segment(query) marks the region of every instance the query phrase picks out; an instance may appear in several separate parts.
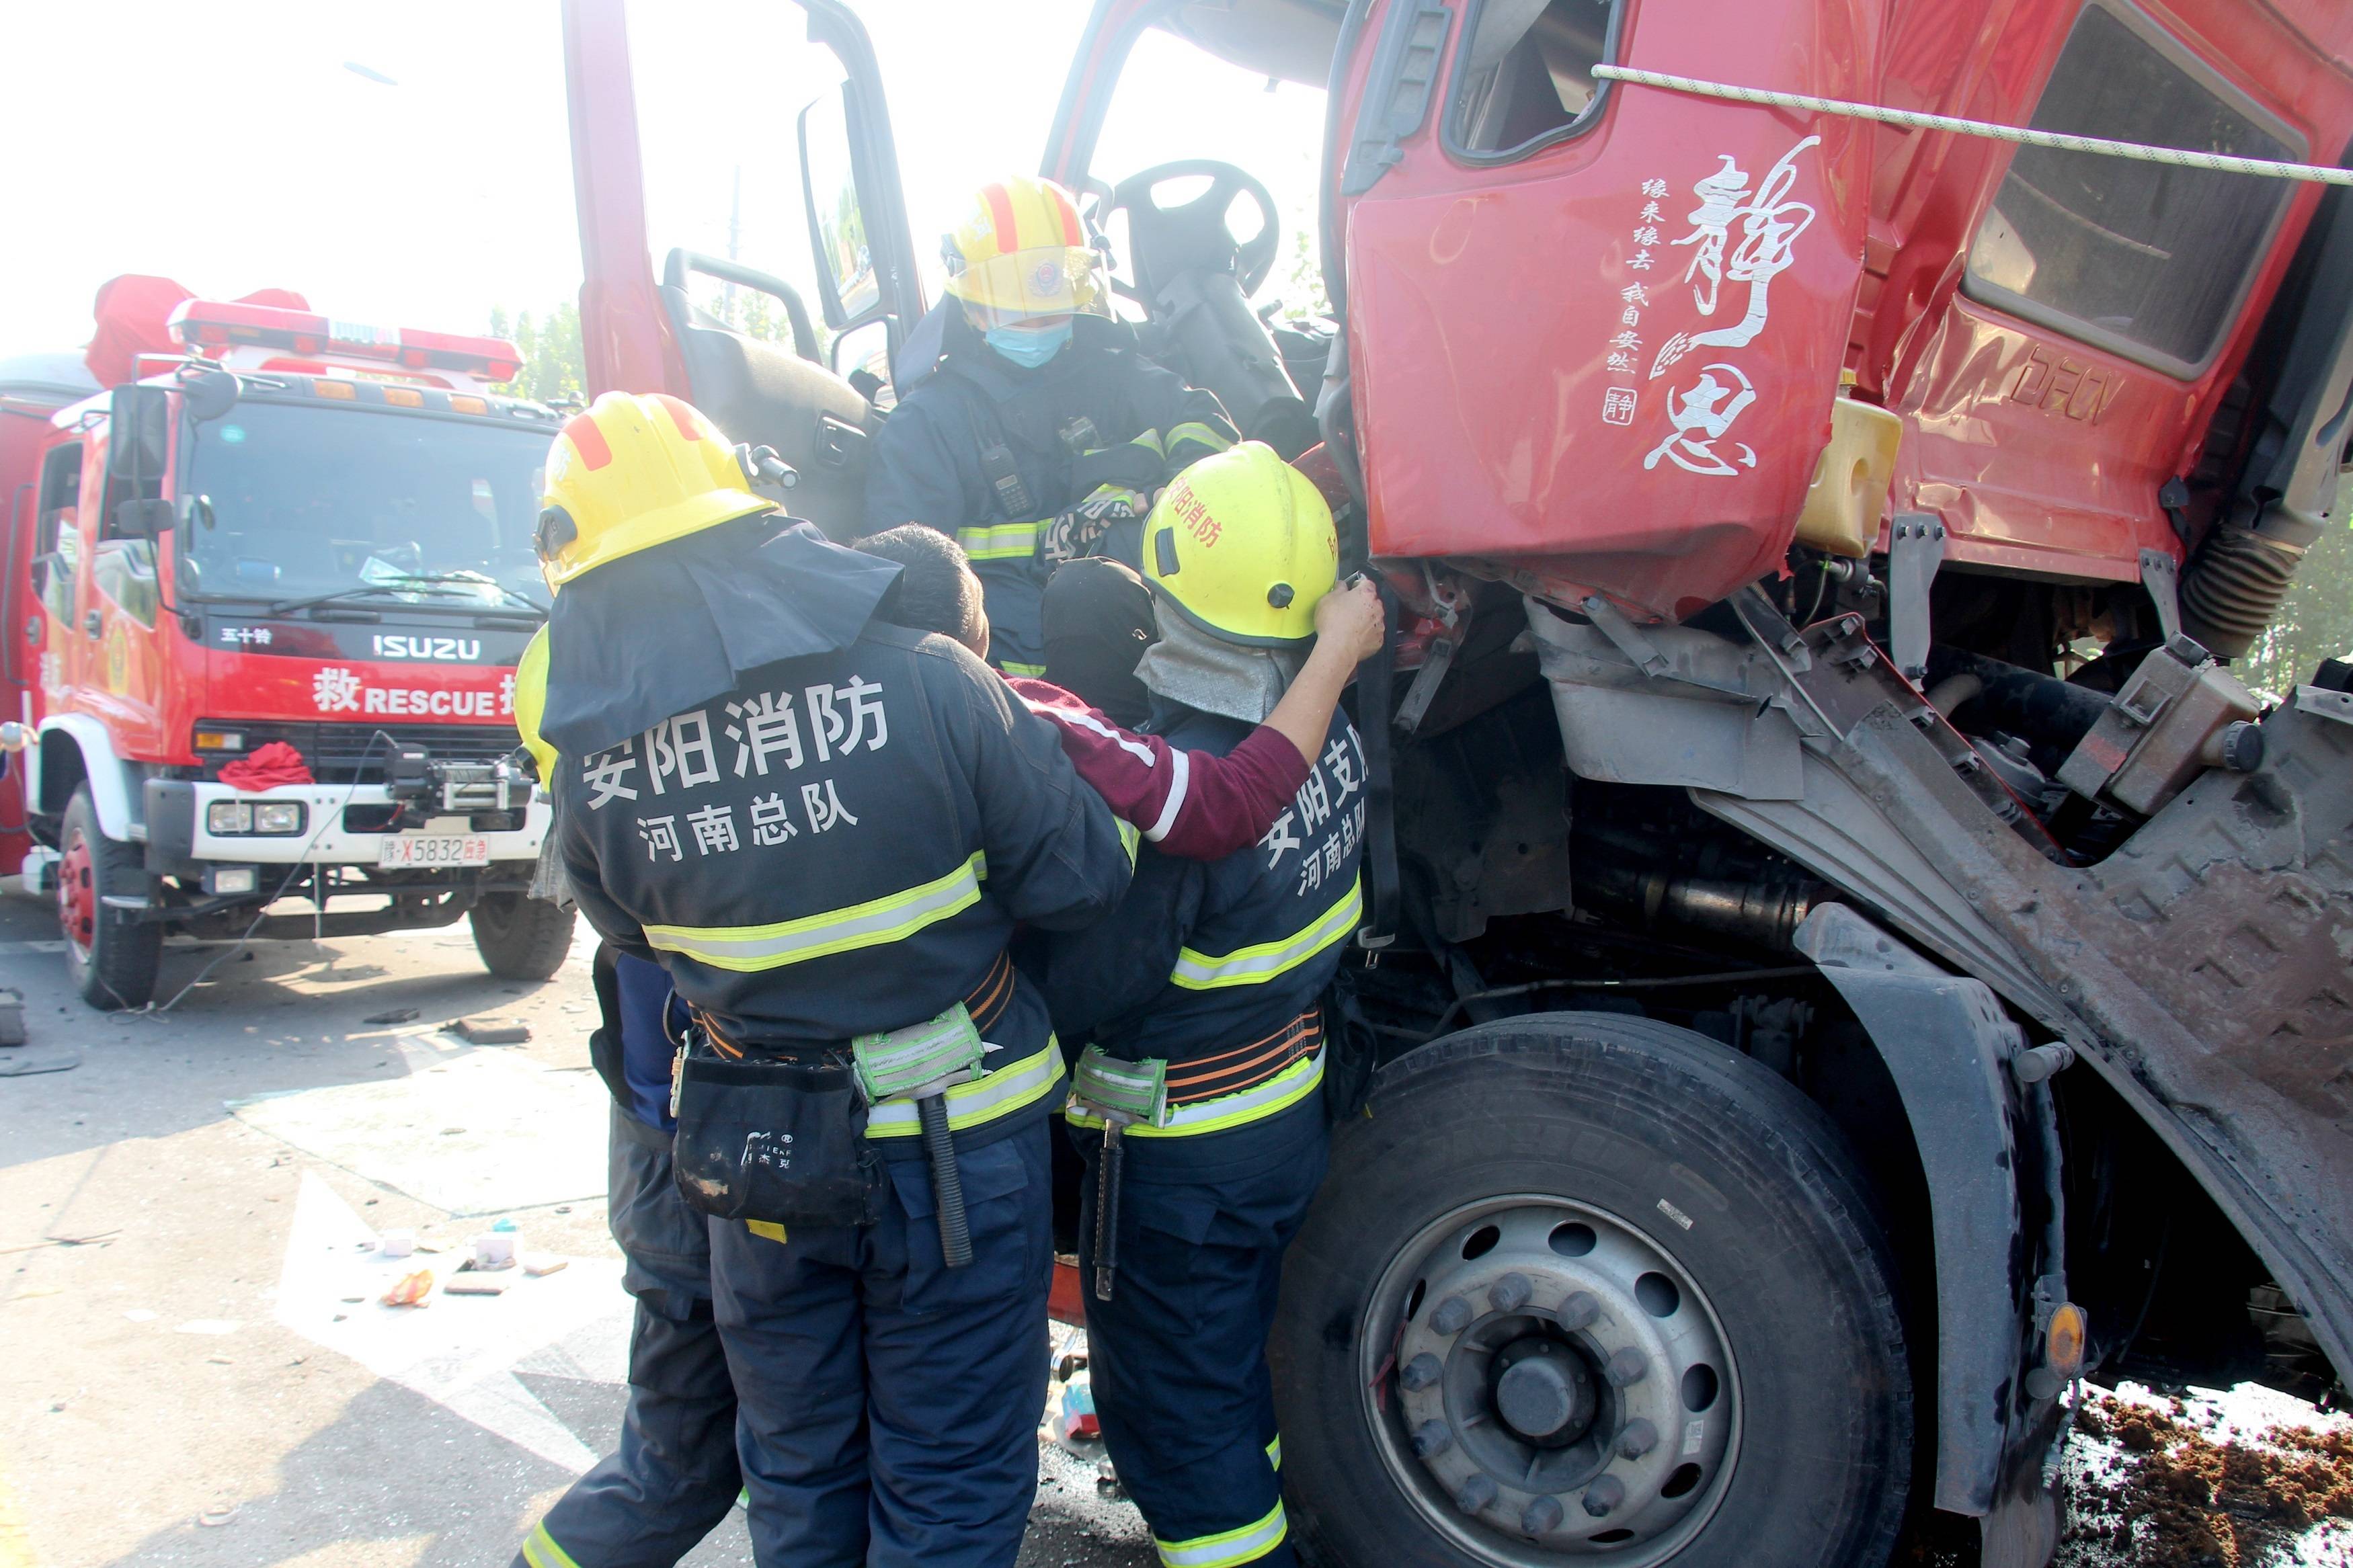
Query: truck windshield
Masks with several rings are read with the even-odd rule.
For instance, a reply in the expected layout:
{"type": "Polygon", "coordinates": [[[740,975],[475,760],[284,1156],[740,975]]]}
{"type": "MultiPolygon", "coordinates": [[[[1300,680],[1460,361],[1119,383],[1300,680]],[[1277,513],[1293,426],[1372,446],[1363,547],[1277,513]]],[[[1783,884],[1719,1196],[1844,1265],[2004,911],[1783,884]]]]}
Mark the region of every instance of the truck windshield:
{"type": "Polygon", "coordinates": [[[549,432],[364,409],[332,409],[247,400],[223,418],[197,426],[185,493],[206,503],[186,509],[178,535],[184,589],[194,595],[284,601],[367,589],[361,601],[516,607],[512,594],[546,602],[533,548],[549,432]]]}

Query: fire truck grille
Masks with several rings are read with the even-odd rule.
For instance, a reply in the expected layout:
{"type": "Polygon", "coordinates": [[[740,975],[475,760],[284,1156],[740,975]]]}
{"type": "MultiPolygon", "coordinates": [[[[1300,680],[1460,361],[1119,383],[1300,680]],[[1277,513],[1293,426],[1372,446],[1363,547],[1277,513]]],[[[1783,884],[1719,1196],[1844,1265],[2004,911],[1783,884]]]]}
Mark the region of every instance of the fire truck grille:
{"type": "Polygon", "coordinates": [[[384,784],[394,742],[426,748],[435,760],[488,763],[512,752],[520,742],[512,724],[405,724],[380,726],[352,723],[317,723],[226,721],[199,722],[197,729],[234,730],[247,736],[246,749],[235,755],[207,757],[204,776],[216,779],[221,766],[276,741],[292,744],[321,784],[384,784]]]}

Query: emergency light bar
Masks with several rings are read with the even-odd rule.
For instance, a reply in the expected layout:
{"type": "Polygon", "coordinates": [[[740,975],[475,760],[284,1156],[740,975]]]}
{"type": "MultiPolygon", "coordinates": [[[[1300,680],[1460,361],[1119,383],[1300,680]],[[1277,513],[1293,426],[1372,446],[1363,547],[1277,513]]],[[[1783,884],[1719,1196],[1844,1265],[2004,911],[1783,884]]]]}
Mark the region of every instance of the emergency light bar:
{"type": "Polygon", "coordinates": [[[190,299],[183,301],[169,315],[167,326],[174,338],[191,351],[214,353],[240,348],[279,348],[332,361],[358,361],[396,365],[413,371],[441,370],[494,383],[511,381],[520,370],[521,353],[512,342],[496,338],[441,333],[405,328],[381,328],[278,307],[190,299]]]}

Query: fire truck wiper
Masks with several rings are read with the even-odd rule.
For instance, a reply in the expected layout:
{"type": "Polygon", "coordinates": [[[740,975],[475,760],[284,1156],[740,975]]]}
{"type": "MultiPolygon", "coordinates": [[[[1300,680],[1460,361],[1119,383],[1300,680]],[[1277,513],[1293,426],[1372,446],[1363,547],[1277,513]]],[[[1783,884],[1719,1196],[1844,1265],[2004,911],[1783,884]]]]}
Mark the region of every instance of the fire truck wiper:
{"type": "MultiPolygon", "coordinates": [[[[406,607],[426,610],[476,614],[487,608],[473,594],[453,585],[424,583],[420,585],[399,584],[367,585],[327,594],[281,601],[269,605],[263,614],[274,617],[324,605],[407,594],[414,595],[432,594],[444,596],[444,602],[416,603],[406,607]],[[474,601],[464,605],[445,601],[458,595],[474,601]]],[[[544,615],[545,611],[521,595],[501,588],[500,592],[515,599],[536,614],[544,615]]]]}
{"type": "Polygon", "coordinates": [[[549,610],[525,595],[477,574],[464,573],[413,574],[403,579],[402,584],[390,585],[396,591],[406,584],[451,584],[469,586],[477,589],[489,588],[500,594],[509,602],[543,617],[548,616],[549,610]]]}

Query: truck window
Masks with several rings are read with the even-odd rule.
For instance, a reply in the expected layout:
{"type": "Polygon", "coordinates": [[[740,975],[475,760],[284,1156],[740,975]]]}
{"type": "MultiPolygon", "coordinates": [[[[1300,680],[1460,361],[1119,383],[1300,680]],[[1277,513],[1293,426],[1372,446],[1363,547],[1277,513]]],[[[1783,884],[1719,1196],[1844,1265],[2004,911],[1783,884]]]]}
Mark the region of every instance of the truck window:
{"type": "Polygon", "coordinates": [[[71,442],[53,449],[44,460],[39,495],[35,556],[35,577],[43,606],[60,623],[70,623],[73,617],[79,497],[84,452],[82,443],[71,442]]]}
{"type": "MultiPolygon", "coordinates": [[[[1968,257],[1967,289],[1970,296],[2171,374],[2194,375],[2211,360],[2228,331],[2293,188],[2286,181],[2137,162],[2105,155],[2021,147],[1979,226],[1968,257]]],[[[2137,13],[2094,2],[2081,12],[2060,54],[2031,121],[2034,128],[2263,159],[2300,159],[2306,151],[2298,138],[2137,13]]]]}
{"type": "Polygon", "coordinates": [[[1459,50],[1445,121],[1447,151],[1474,162],[1496,162],[1523,157],[1582,128],[1599,94],[1592,68],[1611,57],[1619,7],[1617,0],[1474,0],[1465,42],[1459,50]]]}
{"type": "Polygon", "coordinates": [[[370,598],[513,607],[511,593],[546,602],[532,544],[550,431],[362,409],[333,409],[248,398],[225,418],[197,426],[186,489],[207,501],[211,524],[192,518],[180,524],[185,588],[192,596],[277,600],[350,592],[361,606],[370,598]]]}

